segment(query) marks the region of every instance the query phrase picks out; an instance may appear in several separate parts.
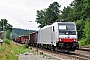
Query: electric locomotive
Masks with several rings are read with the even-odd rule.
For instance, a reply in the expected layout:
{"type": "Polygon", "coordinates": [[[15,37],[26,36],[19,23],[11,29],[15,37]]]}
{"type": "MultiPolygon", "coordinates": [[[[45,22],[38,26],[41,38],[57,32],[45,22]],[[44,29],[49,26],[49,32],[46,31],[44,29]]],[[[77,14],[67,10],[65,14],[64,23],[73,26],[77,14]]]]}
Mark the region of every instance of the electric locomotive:
{"type": "Polygon", "coordinates": [[[79,47],[77,33],[76,24],[73,22],[56,22],[51,25],[46,26],[42,28],[38,31],[38,39],[37,43],[39,47],[46,48],[53,50],[66,51],[64,52],[74,51],[79,47]]]}

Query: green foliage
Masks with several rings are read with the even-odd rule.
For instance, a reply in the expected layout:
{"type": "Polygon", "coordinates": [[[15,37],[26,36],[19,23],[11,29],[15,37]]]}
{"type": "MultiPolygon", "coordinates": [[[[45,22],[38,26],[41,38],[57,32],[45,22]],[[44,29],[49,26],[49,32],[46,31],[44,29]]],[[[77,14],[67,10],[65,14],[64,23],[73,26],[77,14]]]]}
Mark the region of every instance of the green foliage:
{"type": "Polygon", "coordinates": [[[52,24],[53,23],[58,19],[58,15],[60,12],[59,7],[60,9],[60,6],[58,2],[54,2],[51,4],[50,5],[47,9],[46,12],[46,17],[45,15],[46,19],[46,25],[52,24]]]}
{"type": "Polygon", "coordinates": [[[11,43],[9,39],[4,39],[3,42],[7,44],[10,44],[11,43]]]}
{"type": "Polygon", "coordinates": [[[37,10],[37,14],[36,17],[37,15],[36,22],[40,24],[39,27],[41,28],[45,26],[45,25],[49,25],[53,23],[58,19],[58,15],[60,11],[59,10],[60,6],[58,2],[52,2],[54,3],[50,4],[51,5],[47,8],[43,10],[39,10],[41,11],[37,10]]]}
{"type": "Polygon", "coordinates": [[[5,48],[0,46],[0,53],[4,50],[4,49],[5,48]]]}
{"type": "Polygon", "coordinates": [[[85,29],[84,30],[86,38],[86,44],[90,44],[90,18],[88,18],[85,24],[85,29]]]}
{"type": "Polygon", "coordinates": [[[4,31],[3,35],[2,33],[3,40],[5,38],[10,39],[11,35],[9,34],[11,33],[10,30],[6,30],[8,31],[4,31]]]}
{"type": "Polygon", "coordinates": [[[14,55],[12,52],[8,51],[6,54],[5,52],[5,56],[0,60],[18,60],[18,56],[14,55]]]}
{"type": "Polygon", "coordinates": [[[85,22],[82,20],[77,20],[76,22],[78,34],[78,38],[81,39],[81,38],[85,38],[85,34],[84,30],[85,26],[85,22]]]}
{"type": "Polygon", "coordinates": [[[26,53],[24,52],[29,52],[30,50],[17,45],[16,45],[12,42],[11,41],[11,45],[6,44],[8,43],[3,43],[2,47],[0,44],[0,60],[18,60],[18,55],[21,54],[26,53]]]}
{"type": "Polygon", "coordinates": [[[12,25],[11,25],[7,22],[9,21],[5,19],[1,19],[0,24],[0,31],[8,31],[6,30],[12,31],[12,25]]]}
{"type": "Polygon", "coordinates": [[[69,6],[65,7],[64,8],[61,12],[60,16],[57,17],[59,17],[58,20],[65,19],[68,21],[74,21],[74,16],[75,18],[73,11],[73,9],[69,6]]]}
{"type": "Polygon", "coordinates": [[[5,34],[6,34],[6,38],[9,39],[10,39],[10,33],[11,33],[8,29],[5,34]]]}
{"type": "Polygon", "coordinates": [[[4,38],[8,38],[9,40],[10,36],[10,32],[12,31],[12,28],[13,26],[7,22],[9,21],[5,19],[1,19],[0,24],[0,31],[4,31],[4,34],[2,36],[3,40],[4,38]]]}
{"type": "Polygon", "coordinates": [[[42,11],[44,10],[39,10],[41,11],[37,10],[37,14],[36,17],[37,15],[36,22],[40,24],[39,27],[43,28],[41,27],[45,26],[45,20],[46,22],[45,15],[45,11],[47,10],[42,11]]]}
{"type": "Polygon", "coordinates": [[[29,52],[29,50],[22,47],[18,47],[20,48],[16,48],[12,50],[15,55],[22,54],[26,52],[26,51],[29,52]]]}
{"type": "Polygon", "coordinates": [[[22,48],[23,47],[24,48],[28,48],[28,44],[23,44],[22,48]]]}
{"type": "Polygon", "coordinates": [[[81,46],[85,46],[86,44],[86,40],[82,38],[83,39],[79,40],[79,45],[81,46]]]}

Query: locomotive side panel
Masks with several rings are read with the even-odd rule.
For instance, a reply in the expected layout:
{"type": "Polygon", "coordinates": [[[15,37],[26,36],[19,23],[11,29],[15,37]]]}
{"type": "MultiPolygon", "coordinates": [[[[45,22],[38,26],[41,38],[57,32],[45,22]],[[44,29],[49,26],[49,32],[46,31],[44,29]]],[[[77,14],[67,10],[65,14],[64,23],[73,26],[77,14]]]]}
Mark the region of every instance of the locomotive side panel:
{"type": "Polygon", "coordinates": [[[52,39],[53,41],[52,36],[52,26],[48,26],[50,27],[45,27],[45,28],[40,30],[40,43],[45,44],[52,44],[52,39]]]}
{"type": "Polygon", "coordinates": [[[37,44],[40,44],[40,29],[38,32],[37,40],[37,44]]]}

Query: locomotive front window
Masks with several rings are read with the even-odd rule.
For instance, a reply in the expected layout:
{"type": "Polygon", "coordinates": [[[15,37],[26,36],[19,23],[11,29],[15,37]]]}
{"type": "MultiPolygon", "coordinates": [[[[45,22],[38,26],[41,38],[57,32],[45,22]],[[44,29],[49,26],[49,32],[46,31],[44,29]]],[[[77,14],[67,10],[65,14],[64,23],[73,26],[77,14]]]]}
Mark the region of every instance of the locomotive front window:
{"type": "Polygon", "coordinates": [[[66,25],[59,25],[59,29],[64,30],[66,30],[66,25]]]}
{"type": "Polygon", "coordinates": [[[62,35],[68,35],[66,34],[71,35],[76,35],[75,26],[74,24],[59,24],[59,34],[62,35]]]}

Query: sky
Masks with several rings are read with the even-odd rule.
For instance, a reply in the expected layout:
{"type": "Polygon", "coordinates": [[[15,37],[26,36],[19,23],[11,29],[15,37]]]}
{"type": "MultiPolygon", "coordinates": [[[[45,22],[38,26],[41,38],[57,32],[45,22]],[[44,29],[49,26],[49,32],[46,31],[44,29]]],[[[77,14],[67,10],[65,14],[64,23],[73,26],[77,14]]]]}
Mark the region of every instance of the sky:
{"type": "Polygon", "coordinates": [[[48,6],[51,6],[49,5],[56,1],[57,3],[58,1],[59,5],[61,5],[60,11],[61,10],[65,7],[63,6],[67,7],[65,6],[69,6],[69,4],[74,0],[0,0],[0,20],[3,19],[7,19],[9,24],[11,24],[13,27],[14,28],[28,29],[33,30],[38,30],[39,28],[38,27],[39,23],[38,25],[36,21],[35,23],[36,17],[37,12],[35,11],[40,10],[42,10],[46,8],[48,8],[48,6]],[[33,22],[28,22],[31,21],[33,22]]]}

